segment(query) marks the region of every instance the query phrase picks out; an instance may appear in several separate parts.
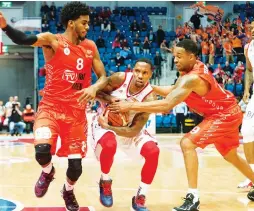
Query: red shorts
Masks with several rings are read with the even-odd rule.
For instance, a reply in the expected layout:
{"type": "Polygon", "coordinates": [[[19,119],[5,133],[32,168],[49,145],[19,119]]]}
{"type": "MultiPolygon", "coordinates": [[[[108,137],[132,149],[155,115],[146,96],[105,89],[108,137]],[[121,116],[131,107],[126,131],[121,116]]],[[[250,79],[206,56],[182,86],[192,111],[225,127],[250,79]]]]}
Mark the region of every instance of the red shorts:
{"type": "Polygon", "coordinates": [[[41,103],[35,118],[34,129],[35,145],[45,143],[51,144],[51,151],[52,155],[56,154],[60,157],[78,158],[82,158],[86,156],[87,148],[87,122],[86,117],[85,110],[81,110],[64,106],[59,105],[51,106],[41,103]],[[60,149],[56,152],[56,146],[58,135],[61,139],[61,145],[60,149]]]}
{"type": "Polygon", "coordinates": [[[204,119],[201,123],[183,137],[189,139],[196,145],[201,148],[205,148],[208,144],[214,144],[216,148],[222,156],[225,156],[230,150],[239,146],[239,127],[242,121],[243,115],[239,107],[232,109],[231,108],[231,112],[216,114],[204,119]]]}

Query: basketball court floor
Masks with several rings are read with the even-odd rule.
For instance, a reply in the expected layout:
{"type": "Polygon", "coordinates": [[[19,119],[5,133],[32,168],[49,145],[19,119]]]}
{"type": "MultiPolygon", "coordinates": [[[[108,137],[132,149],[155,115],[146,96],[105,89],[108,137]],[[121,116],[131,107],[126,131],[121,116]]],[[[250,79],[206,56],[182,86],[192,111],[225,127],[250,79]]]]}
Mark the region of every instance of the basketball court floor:
{"type": "MultiPolygon", "coordinates": [[[[54,158],[53,161],[56,171],[55,180],[52,182],[47,194],[42,198],[36,198],[34,194],[34,185],[40,174],[41,169],[34,159],[33,137],[25,135],[21,137],[0,136],[0,211],[48,211],[60,211],[64,210],[64,202],[61,196],[60,191],[65,180],[65,174],[67,167],[67,160],[63,158],[54,158]]],[[[124,151],[118,150],[112,170],[111,175],[113,183],[114,206],[111,208],[104,208],[99,201],[98,183],[100,175],[100,166],[90,148],[87,155],[87,158],[83,160],[83,173],[75,187],[75,191],[77,199],[83,211],[125,211],[130,210],[131,200],[132,196],[136,193],[140,180],[140,173],[143,161],[138,159],[134,160],[127,156],[124,151]]],[[[222,159],[213,146],[203,150],[198,150],[200,171],[199,169],[199,186],[201,197],[201,205],[200,210],[205,211],[254,211],[254,203],[250,202],[246,197],[248,190],[240,190],[236,188],[237,184],[245,178],[228,163],[222,159]]],[[[173,207],[182,203],[181,198],[185,196],[187,188],[187,181],[185,173],[183,158],[180,148],[179,143],[181,135],[175,135],[165,134],[163,135],[157,135],[161,151],[158,170],[154,181],[149,190],[146,203],[151,211],[171,211],[173,207]]],[[[243,153],[242,147],[240,147],[239,152],[243,153]]]]}

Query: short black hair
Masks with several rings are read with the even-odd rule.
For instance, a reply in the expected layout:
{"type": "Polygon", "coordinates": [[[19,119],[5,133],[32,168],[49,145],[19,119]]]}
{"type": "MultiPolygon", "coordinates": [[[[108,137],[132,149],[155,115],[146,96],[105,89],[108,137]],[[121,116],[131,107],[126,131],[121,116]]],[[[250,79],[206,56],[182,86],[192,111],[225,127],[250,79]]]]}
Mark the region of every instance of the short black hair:
{"type": "Polygon", "coordinates": [[[75,1],[74,2],[70,2],[68,3],[62,8],[61,13],[61,22],[66,29],[67,27],[68,21],[71,20],[76,20],[82,15],[84,15],[85,16],[90,14],[90,10],[88,6],[84,3],[79,2],[75,1]]]}
{"type": "Polygon", "coordinates": [[[185,39],[183,40],[178,43],[177,43],[176,47],[180,47],[185,49],[185,51],[192,53],[196,56],[198,55],[198,48],[197,44],[193,41],[189,39],[185,39]]]}
{"type": "Polygon", "coordinates": [[[144,62],[150,65],[151,71],[153,71],[153,66],[152,61],[146,58],[141,58],[137,60],[136,59],[135,65],[139,62],[144,62]]]}

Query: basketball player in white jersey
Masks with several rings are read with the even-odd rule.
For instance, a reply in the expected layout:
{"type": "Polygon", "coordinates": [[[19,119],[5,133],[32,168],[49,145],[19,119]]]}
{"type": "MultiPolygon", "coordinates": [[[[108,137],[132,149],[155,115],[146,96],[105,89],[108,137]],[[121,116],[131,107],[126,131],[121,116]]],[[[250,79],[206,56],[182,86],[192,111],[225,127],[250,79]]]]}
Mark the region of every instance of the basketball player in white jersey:
{"type": "MultiPolygon", "coordinates": [[[[251,27],[252,41],[248,44],[245,47],[244,54],[245,52],[246,61],[245,82],[243,100],[246,104],[248,103],[245,114],[243,120],[241,131],[243,138],[243,143],[245,156],[247,161],[250,165],[253,171],[254,169],[254,96],[253,94],[250,100],[250,88],[253,82],[253,78],[254,58],[254,22],[251,22],[251,27]]],[[[238,188],[242,188],[251,187],[253,186],[252,182],[248,179],[246,179],[246,180],[238,185],[238,188]]]]}
{"type": "MultiPolygon", "coordinates": [[[[102,204],[107,207],[111,207],[113,204],[113,198],[111,189],[112,181],[108,175],[110,171],[116,151],[117,144],[129,149],[133,148],[138,154],[142,156],[145,160],[141,173],[141,182],[136,196],[132,197],[132,210],[137,211],[149,211],[145,206],[145,196],[149,186],[153,181],[158,165],[159,149],[157,145],[157,141],[144,129],[143,129],[149,118],[149,114],[145,113],[129,112],[129,118],[127,126],[119,127],[108,126],[107,117],[102,117],[103,109],[101,109],[101,117],[99,111],[92,123],[92,146],[98,159],[100,162],[102,174],[100,181],[100,200],[102,204]]],[[[97,96],[105,102],[110,103],[117,99],[121,100],[136,101],[152,101],[156,99],[149,81],[152,75],[152,64],[150,60],[141,58],[137,61],[132,72],[126,73],[122,72],[116,73],[109,77],[109,84],[103,89],[104,93],[99,93],[97,96]]]]}

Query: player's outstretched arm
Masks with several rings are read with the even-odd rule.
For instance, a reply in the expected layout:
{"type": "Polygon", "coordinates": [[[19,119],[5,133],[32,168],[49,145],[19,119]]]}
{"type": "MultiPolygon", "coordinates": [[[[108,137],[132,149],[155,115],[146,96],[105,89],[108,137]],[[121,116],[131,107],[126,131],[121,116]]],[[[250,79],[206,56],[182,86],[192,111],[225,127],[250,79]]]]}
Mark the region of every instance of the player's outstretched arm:
{"type": "Polygon", "coordinates": [[[247,49],[245,49],[246,65],[246,69],[244,78],[245,82],[244,93],[243,97],[243,101],[247,104],[250,96],[250,89],[251,85],[253,82],[253,75],[252,70],[253,72],[251,64],[247,55],[247,49]]]}
{"type": "Polygon", "coordinates": [[[96,97],[97,98],[105,103],[112,103],[117,101],[118,100],[114,97],[110,95],[111,92],[119,87],[123,82],[125,78],[125,73],[121,72],[118,72],[113,74],[109,77],[108,78],[108,83],[102,90],[97,92],[96,97]]]}
{"type": "Polygon", "coordinates": [[[166,113],[170,111],[175,106],[183,101],[188,97],[190,93],[202,85],[203,87],[202,79],[199,78],[198,75],[192,74],[188,75],[186,75],[181,78],[167,97],[163,100],[158,100],[150,102],[128,102],[114,103],[109,106],[110,110],[114,112],[125,112],[129,110],[139,111],[143,112],[152,113],[166,113]]]}
{"type": "Polygon", "coordinates": [[[0,13],[0,27],[13,42],[19,45],[26,45],[42,47],[44,45],[46,45],[51,46],[52,42],[56,40],[56,36],[50,33],[43,33],[36,35],[27,35],[23,32],[14,28],[7,24],[6,20],[1,12],[0,13]]]}
{"type": "Polygon", "coordinates": [[[154,92],[159,95],[163,97],[165,97],[174,89],[174,85],[170,86],[160,86],[152,85],[153,89],[154,92]]]}

